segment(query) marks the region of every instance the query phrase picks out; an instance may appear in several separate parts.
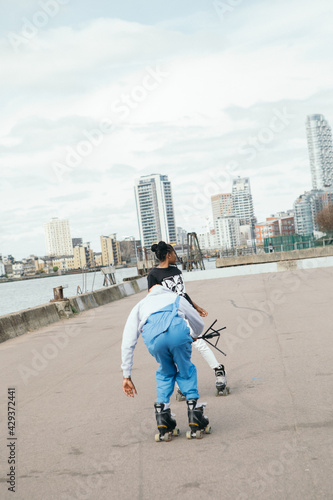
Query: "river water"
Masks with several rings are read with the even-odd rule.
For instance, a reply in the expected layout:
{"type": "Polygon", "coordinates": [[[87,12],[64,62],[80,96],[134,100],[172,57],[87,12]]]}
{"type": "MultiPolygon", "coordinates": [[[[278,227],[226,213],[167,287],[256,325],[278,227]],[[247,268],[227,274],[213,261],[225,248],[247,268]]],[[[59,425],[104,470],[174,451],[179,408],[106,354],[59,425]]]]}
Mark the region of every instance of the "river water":
{"type": "MultiPolygon", "coordinates": [[[[95,273],[91,273],[68,275],[59,275],[14,282],[0,283],[0,316],[40,305],[49,302],[53,297],[53,288],[60,286],[66,287],[64,290],[64,297],[71,297],[77,295],[77,287],[79,286],[84,293],[103,288],[104,277],[100,271],[95,273]]],[[[125,277],[137,276],[137,267],[127,268],[117,269],[115,272],[116,283],[121,283],[125,277]]],[[[215,268],[215,260],[209,261],[205,259],[205,269],[211,269],[215,268]]],[[[200,270],[196,270],[192,272],[200,272],[200,270]]],[[[186,270],[182,273],[186,276],[186,270]]]]}
{"type": "MultiPolygon", "coordinates": [[[[14,282],[0,283],[0,316],[36,306],[49,302],[53,297],[53,288],[60,286],[64,286],[64,297],[71,297],[77,295],[77,288],[79,285],[83,292],[95,290],[103,288],[104,277],[100,271],[95,273],[91,273],[68,275],[59,275],[14,282]]],[[[129,268],[117,269],[115,272],[116,283],[121,283],[125,277],[137,276],[137,267],[131,267],[129,268]]]]}

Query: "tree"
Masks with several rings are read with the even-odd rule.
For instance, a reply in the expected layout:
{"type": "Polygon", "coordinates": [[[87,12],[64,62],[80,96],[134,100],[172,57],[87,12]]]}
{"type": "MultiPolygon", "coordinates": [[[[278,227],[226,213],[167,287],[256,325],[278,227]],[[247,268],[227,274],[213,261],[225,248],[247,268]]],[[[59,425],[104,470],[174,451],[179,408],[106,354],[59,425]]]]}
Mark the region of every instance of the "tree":
{"type": "Polygon", "coordinates": [[[333,233],[333,205],[329,205],[328,207],[320,211],[317,215],[317,221],[320,231],[324,232],[332,237],[333,233]]]}
{"type": "Polygon", "coordinates": [[[59,266],[54,266],[53,269],[54,272],[57,272],[59,268],[57,267],[59,266]]]}

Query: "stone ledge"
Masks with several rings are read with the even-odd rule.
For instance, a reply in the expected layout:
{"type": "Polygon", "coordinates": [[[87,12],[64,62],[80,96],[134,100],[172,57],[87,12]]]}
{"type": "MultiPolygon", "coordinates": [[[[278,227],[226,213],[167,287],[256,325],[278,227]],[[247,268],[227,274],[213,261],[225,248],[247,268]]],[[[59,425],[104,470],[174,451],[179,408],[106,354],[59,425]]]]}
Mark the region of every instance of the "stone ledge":
{"type": "Polygon", "coordinates": [[[0,316],[0,343],[10,339],[59,321],[63,319],[72,317],[74,313],[78,313],[107,304],[109,303],[140,292],[147,289],[147,278],[143,277],[136,280],[126,282],[83,294],[78,296],[72,297],[65,301],[48,303],[21,311],[2,316],[0,316]]]}
{"type": "Polygon", "coordinates": [[[219,268],[234,266],[272,262],[290,261],[302,259],[329,256],[333,256],[333,246],[329,246],[325,247],[316,247],[307,249],[272,253],[258,254],[247,256],[230,257],[220,258],[216,259],[216,267],[219,268]]]}

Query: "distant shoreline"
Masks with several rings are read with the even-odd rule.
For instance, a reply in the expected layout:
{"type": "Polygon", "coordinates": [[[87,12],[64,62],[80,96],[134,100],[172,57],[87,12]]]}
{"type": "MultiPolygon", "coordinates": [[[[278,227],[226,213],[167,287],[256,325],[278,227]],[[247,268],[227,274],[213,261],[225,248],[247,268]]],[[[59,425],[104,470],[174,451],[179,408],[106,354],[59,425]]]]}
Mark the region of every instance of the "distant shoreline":
{"type": "MultiPolygon", "coordinates": [[[[24,276],[17,278],[0,278],[0,283],[16,282],[29,280],[34,279],[47,278],[52,277],[56,277],[70,275],[74,275],[78,274],[79,275],[89,273],[100,272],[102,268],[95,268],[97,269],[78,270],[74,270],[67,272],[55,273],[49,274],[43,273],[30,276],[24,276]]],[[[130,264],[123,266],[114,268],[117,270],[120,269],[124,269],[132,267],[136,267],[136,264],[130,264]]]]}

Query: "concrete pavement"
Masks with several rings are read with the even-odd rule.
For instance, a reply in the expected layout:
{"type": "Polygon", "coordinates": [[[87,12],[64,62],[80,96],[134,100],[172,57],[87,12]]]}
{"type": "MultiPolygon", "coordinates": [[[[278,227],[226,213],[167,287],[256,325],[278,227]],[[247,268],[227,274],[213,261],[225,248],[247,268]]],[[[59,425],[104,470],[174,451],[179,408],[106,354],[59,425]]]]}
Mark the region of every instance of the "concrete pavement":
{"type": "Polygon", "coordinates": [[[1,387],[0,428],[0,498],[20,500],[117,499],[125,500],[161,498],[246,500],[251,499],[332,499],[333,431],[333,340],[332,336],[333,268],[309,270],[228,278],[187,283],[187,291],[196,302],[208,310],[207,326],[217,317],[219,326],[227,325],[219,344],[228,356],[217,355],[226,366],[231,395],[215,398],[214,373],[194,349],[193,360],[198,368],[200,399],[208,402],[207,411],[214,432],[200,440],[186,440],[187,420],[185,403],[172,402],[172,411],[176,413],[181,435],[169,443],[154,443],[156,427],[153,409],[155,397],[155,362],[140,339],[135,352],[133,378],[139,394],[135,399],[126,398],[121,389],[120,348],[123,327],[129,310],[144,296],[143,292],[83,313],[76,317],[8,341],[0,345],[1,387]],[[16,389],[15,494],[7,490],[6,476],[9,472],[8,456],[10,452],[7,427],[7,387],[16,389]]]}

